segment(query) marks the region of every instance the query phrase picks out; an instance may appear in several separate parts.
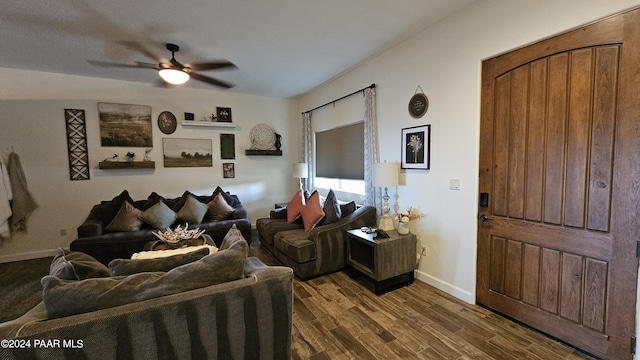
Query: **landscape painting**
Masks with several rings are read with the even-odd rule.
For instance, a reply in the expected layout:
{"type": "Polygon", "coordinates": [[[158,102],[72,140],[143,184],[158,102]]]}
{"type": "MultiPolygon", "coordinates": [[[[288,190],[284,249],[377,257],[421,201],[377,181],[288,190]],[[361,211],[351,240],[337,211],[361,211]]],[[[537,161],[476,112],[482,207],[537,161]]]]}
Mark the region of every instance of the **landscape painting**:
{"type": "Polygon", "coordinates": [[[109,103],[98,103],[101,144],[106,147],[153,147],[151,112],[151,106],[109,103]]]}
{"type": "Polygon", "coordinates": [[[197,139],[175,138],[163,138],[163,147],[164,167],[213,167],[212,152],[212,139],[197,139]]]}

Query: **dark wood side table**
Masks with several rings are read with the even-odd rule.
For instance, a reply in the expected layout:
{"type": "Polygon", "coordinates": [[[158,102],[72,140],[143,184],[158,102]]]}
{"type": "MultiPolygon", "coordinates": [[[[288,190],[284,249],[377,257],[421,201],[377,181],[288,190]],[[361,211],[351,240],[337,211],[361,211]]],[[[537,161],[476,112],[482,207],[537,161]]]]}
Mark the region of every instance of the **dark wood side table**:
{"type": "Polygon", "coordinates": [[[374,281],[374,294],[379,295],[413,283],[416,260],[416,236],[412,234],[400,235],[394,230],[387,232],[390,238],[377,238],[358,229],[348,230],[347,255],[347,264],[351,267],[350,276],[355,278],[360,272],[374,281]]]}

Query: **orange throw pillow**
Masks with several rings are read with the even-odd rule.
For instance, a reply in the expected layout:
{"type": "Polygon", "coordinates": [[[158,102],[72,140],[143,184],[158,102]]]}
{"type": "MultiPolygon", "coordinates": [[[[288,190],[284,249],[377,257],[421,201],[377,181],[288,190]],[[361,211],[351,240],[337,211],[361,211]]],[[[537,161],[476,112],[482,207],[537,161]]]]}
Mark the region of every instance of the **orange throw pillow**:
{"type": "Polygon", "coordinates": [[[305,200],[304,197],[303,192],[300,188],[296,193],[290,201],[287,206],[287,222],[292,223],[300,217],[302,213],[302,210],[305,204],[305,200]]]}
{"type": "Polygon", "coordinates": [[[302,210],[302,217],[305,231],[309,231],[315,227],[325,216],[322,205],[320,200],[320,196],[318,192],[314,192],[303,207],[302,210]]]}

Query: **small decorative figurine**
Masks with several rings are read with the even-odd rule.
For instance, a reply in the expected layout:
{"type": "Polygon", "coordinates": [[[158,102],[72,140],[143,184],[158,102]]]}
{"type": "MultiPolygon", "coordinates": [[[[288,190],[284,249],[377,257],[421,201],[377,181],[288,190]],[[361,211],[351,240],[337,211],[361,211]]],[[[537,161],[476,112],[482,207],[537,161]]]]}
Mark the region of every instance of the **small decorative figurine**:
{"type": "Polygon", "coordinates": [[[116,154],[115,153],[112,157],[108,158],[107,158],[103,161],[108,162],[117,162],[118,160],[118,155],[116,154]]]}
{"type": "Polygon", "coordinates": [[[276,138],[275,142],[275,146],[277,150],[280,150],[281,146],[281,140],[282,136],[280,134],[276,133],[275,134],[276,138]]]}
{"type": "Polygon", "coordinates": [[[145,149],[145,154],[143,160],[144,161],[152,161],[150,156],[149,153],[151,152],[152,148],[149,148],[145,149]]]}

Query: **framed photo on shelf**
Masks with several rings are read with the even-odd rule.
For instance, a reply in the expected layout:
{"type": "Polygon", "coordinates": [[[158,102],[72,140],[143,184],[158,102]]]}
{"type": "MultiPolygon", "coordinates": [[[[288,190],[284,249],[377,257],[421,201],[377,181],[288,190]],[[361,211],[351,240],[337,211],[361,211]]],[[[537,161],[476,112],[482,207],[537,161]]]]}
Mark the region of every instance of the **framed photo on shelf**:
{"type": "Polygon", "coordinates": [[[430,125],[424,125],[420,126],[412,127],[402,129],[402,138],[401,169],[430,169],[430,125]]]}
{"type": "Polygon", "coordinates": [[[235,168],[234,163],[223,163],[223,178],[235,178],[235,168]]]}
{"type": "Polygon", "coordinates": [[[217,121],[220,122],[232,122],[231,109],[232,108],[221,107],[217,107],[217,121]]]}

